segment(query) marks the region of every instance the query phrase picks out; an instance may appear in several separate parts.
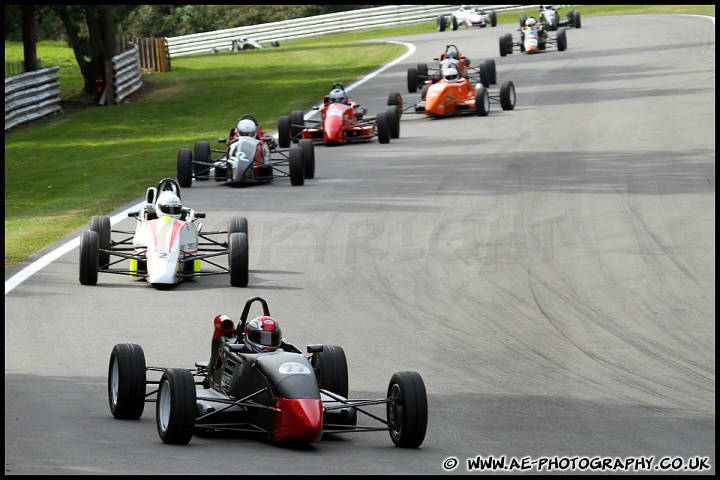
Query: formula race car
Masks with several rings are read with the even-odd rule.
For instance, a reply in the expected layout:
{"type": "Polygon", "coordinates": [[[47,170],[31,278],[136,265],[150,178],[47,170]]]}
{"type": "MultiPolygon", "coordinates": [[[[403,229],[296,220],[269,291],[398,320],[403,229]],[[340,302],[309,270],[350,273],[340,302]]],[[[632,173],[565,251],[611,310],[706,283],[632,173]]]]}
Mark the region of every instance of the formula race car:
{"type": "Polygon", "coordinates": [[[80,240],[79,280],[82,285],[96,285],[98,278],[98,272],[125,275],[145,280],[157,289],[167,289],[187,279],[220,274],[229,274],[231,286],[247,287],[249,274],[248,229],[247,218],[238,216],[231,218],[226,231],[203,231],[199,220],[207,215],[181,205],[180,185],[173,179],[165,178],[155,187],[148,187],[146,194],[146,203],[140,210],[129,212],[128,216],[137,219],[135,231],[112,230],[109,216],[92,216],[90,224],[90,230],[83,232],[80,240]],[[217,263],[215,257],[228,256],[227,266],[217,263]]]}
{"type": "Polygon", "coordinates": [[[429,68],[427,63],[420,63],[415,67],[408,68],[407,75],[407,85],[409,93],[415,93],[418,89],[422,89],[425,85],[436,83],[441,80],[443,71],[449,68],[455,68],[460,76],[469,80],[473,83],[482,83],[486,88],[496,83],[496,71],[494,59],[489,59],[476,65],[471,66],[471,60],[460,52],[456,45],[451,44],[446,46],[445,50],[440,57],[433,59],[438,62],[437,68],[429,68]]]}
{"type": "MultiPolygon", "coordinates": [[[[497,14],[493,11],[489,12],[481,11],[477,11],[476,7],[468,5],[462,5],[456,11],[449,15],[449,20],[452,30],[457,30],[459,26],[474,27],[478,27],[483,28],[488,25],[495,27],[497,24],[497,14]]],[[[437,19],[437,23],[438,31],[442,32],[446,30],[448,20],[448,16],[440,14],[437,19]]]]}
{"type": "Polygon", "coordinates": [[[541,24],[533,17],[529,17],[520,29],[520,38],[514,42],[511,32],[501,36],[499,40],[499,50],[502,57],[513,53],[515,46],[523,53],[536,53],[545,51],[548,46],[554,46],[561,52],[567,49],[567,43],[566,28],[561,28],[556,32],[555,36],[550,35],[545,27],[541,24]]]}
{"type": "Polygon", "coordinates": [[[117,419],[140,419],[146,403],[155,403],[157,432],[165,444],[188,444],[195,432],[211,437],[214,432],[256,436],[278,444],[310,444],[321,440],[324,436],[352,432],[387,431],[396,447],[417,448],[423,443],[427,428],[428,414],[427,396],[423,379],[417,372],[403,371],[392,374],[385,398],[347,399],[349,390],[347,361],[343,349],[335,345],[311,345],[307,347],[308,356],[284,340],[278,322],[270,316],[267,302],[260,297],[252,297],[246,303],[237,326],[227,315],[214,317],[210,359],[195,363],[195,368],[147,367],[142,346],[124,342],[115,345],[110,356],[108,375],[108,400],[111,413],[117,419]],[[262,305],[262,315],[248,321],[249,308],[256,301],[262,305]],[[372,413],[373,406],[379,406],[385,413],[372,413]]]}
{"type": "MultiPolygon", "coordinates": [[[[455,65],[451,64],[444,69],[439,80],[434,79],[426,80],[422,88],[420,101],[407,106],[403,105],[402,96],[397,92],[391,93],[388,98],[386,109],[395,108],[400,118],[404,112],[421,113],[427,116],[437,118],[467,113],[483,116],[489,115],[491,101],[499,102],[503,110],[513,110],[516,103],[515,87],[513,81],[505,81],[501,86],[499,92],[491,94],[489,90],[490,86],[496,82],[495,64],[493,60],[483,62],[484,67],[480,71],[480,82],[476,84],[466,75],[460,75],[455,65]]],[[[409,81],[408,86],[410,90],[412,82],[409,81]]]]}
{"type": "Polygon", "coordinates": [[[355,102],[348,96],[342,83],[336,81],[329,95],[324,97],[322,106],[313,108],[321,111],[321,120],[305,124],[304,113],[300,110],[292,111],[290,116],[280,116],[278,124],[278,142],[281,147],[288,147],[291,142],[311,141],[315,143],[331,146],[370,141],[377,137],[380,144],[388,144],[391,138],[400,138],[399,119],[391,108],[372,117],[365,117],[366,109],[355,102]]]}
{"type": "MultiPolygon", "coordinates": [[[[563,20],[560,15],[560,7],[556,7],[551,5],[541,5],[538,10],[538,21],[549,31],[556,31],[560,27],[568,27],[581,28],[581,13],[574,10],[568,10],[567,14],[567,18],[563,20]]],[[[524,26],[528,17],[523,14],[520,17],[520,27],[524,26]]]]}
{"type": "Polygon", "coordinates": [[[290,148],[277,148],[277,144],[272,136],[265,136],[254,117],[246,114],[241,117],[237,127],[231,129],[229,138],[219,138],[217,142],[228,146],[224,149],[211,149],[210,142],[204,141],[195,142],[194,151],[186,147],[179,150],[177,158],[177,176],[180,186],[184,188],[191,187],[193,178],[197,181],[212,179],[218,182],[227,182],[237,185],[267,183],[278,177],[289,177],[292,185],[303,185],[306,178],[310,179],[314,178],[315,172],[314,144],[310,141],[304,141],[290,148]]]}

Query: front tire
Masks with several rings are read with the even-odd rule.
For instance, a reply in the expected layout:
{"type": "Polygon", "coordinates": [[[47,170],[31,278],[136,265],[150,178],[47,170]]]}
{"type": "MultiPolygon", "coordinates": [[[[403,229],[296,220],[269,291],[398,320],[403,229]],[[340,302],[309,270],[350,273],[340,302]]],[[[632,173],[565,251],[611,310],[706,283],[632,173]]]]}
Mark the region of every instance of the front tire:
{"type": "Polygon", "coordinates": [[[488,92],[485,87],[479,87],[476,92],[475,103],[476,112],[478,116],[487,116],[489,112],[490,106],[490,101],[488,92]]]}
{"type": "Polygon", "coordinates": [[[427,395],[424,383],[421,376],[417,372],[406,371],[396,373],[392,376],[388,388],[387,420],[390,426],[390,436],[395,446],[403,448],[418,448],[423,442],[426,434],[428,417],[427,395]]]}
{"type": "Polygon", "coordinates": [[[196,412],[196,391],[192,373],[188,370],[171,368],[165,371],[161,378],[157,396],[156,413],[156,422],[158,433],[162,441],[167,444],[188,444],[191,440],[195,424],[196,412]]]}
{"type": "Polygon", "coordinates": [[[91,230],[82,232],[80,246],[79,273],[79,280],[82,285],[94,285],[97,283],[99,263],[99,234],[91,230]]]}
{"type": "Polygon", "coordinates": [[[567,48],[567,43],[566,28],[563,28],[558,31],[557,36],[557,42],[558,50],[561,51],[565,51],[567,48]]]}
{"type": "Polygon", "coordinates": [[[503,110],[513,110],[516,104],[516,94],[514,84],[512,81],[507,81],[502,84],[500,91],[501,106],[503,110]]]}
{"type": "Polygon", "coordinates": [[[235,232],[230,234],[229,238],[228,259],[230,277],[231,285],[235,287],[247,287],[249,279],[249,255],[248,234],[240,232],[235,232]]]}
{"type": "Polygon", "coordinates": [[[437,27],[439,32],[441,32],[445,31],[446,27],[446,19],[445,15],[439,15],[437,19],[437,27]]]}
{"type": "Polygon", "coordinates": [[[144,352],[141,346],[136,344],[127,343],[114,345],[109,362],[108,381],[108,399],[111,412],[116,419],[139,419],[143,414],[145,402],[146,384],[146,366],[144,352]]]}

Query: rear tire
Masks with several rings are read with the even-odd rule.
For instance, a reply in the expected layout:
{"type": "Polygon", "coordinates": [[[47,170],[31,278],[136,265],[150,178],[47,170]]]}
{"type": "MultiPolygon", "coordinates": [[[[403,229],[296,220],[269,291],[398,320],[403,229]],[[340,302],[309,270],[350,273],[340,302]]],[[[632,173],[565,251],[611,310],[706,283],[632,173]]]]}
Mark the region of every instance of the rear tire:
{"type": "Polygon", "coordinates": [[[418,84],[418,73],[416,68],[410,67],[407,72],[407,85],[409,93],[416,93],[418,84]]]}
{"type": "Polygon", "coordinates": [[[508,54],[507,49],[508,49],[507,44],[506,37],[507,36],[503,35],[499,37],[499,52],[501,57],[505,57],[508,54]]]}
{"type": "MultiPolygon", "coordinates": [[[[111,224],[109,216],[92,216],[90,224],[90,230],[97,232],[99,237],[98,244],[98,248],[101,250],[109,250],[111,247],[111,224]]],[[[106,269],[108,266],[110,258],[110,254],[105,252],[100,251],[98,255],[98,265],[100,269],[106,269]]]]}
{"type": "Polygon", "coordinates": [[[249,236],[248,221],[246,217],[236,216],[231,218],[228,222],[227,230],[228,232],[228,243],[230,240],[230,235],[233,233],[243,233],[249,236]]]}
{"type": "Polygon", "coordinates": [[[403,448],[418,448],[423,442],[426,434],[428,418],[428,410],[426,389],[421,376],[417,372],[406,371],[396,373],[392,376],[388,388],[387,420],[390,425],[390,436],[395,446],[403,448]]]}
{"type": "Polygon", "coordinates": [[[302,133],[304,129],[304,114],[302,110],[295,110],[291,112],[290,119],[290,131],[291,139],[293,143],[298,143],[299,139],[302,138],[302,133]]]}
{"type": "Polygon", "coordinates": [[[395,106],[396,111],[398,119],[402,118],[403,108],[403,102],[401,94],[398,92],[394,92],[388,95],[387,106],[395,106]]]}
{"type": "Polygon", "coordinates": [[[79,269],[79,280],[82,285],[93,285],[97,284],[99,259],[99,236],[97,232],[88,230],[81,233],[79,269]]]}
{"type": "Polygon", "coordinates": [[[301,139],[298,143],[299,147],[301,148],[303,153],[304,173],[304,177],[309,179],[313,179],[315,175],[315,165],[314,144],[312,140],[308,139],[301,139]]]}
{"type": "Polygon", "coordinates": [[[231,285],[235,287],[247,287],[249,279],[249,255],[248,234],[241,232],[234,232],[229,235],[228,259],[231,285]]]}
{"type": "Polygon", "coordinates": [[[494,59],[489,59],[485,61],[486,66],[489,73],[490,80],[490,84],[493,85],[497,84],[497,80],[496,65],[494,59]]]}
{"type": "Polygon", "coordinates": [[[397,113],[397,107],[389,104],[386,108],[386,115],[389,121],[390,125],[391,135],[390,135],[392,139],[396,139],[400,137],[400,119],[397,113]]]}
{"type": "Polygon", "coordinates": [[[191,440],[195,424],[197,405],[196,391],[192,373],[188,370],[172,368],[163,372],[158,390],[156,409],[156,422],[158,433],[162,441],[167,444],[188,444],[191,440]]]}
{"type": "Polygon", "coordinates": [[[108,399],[111,412],[116,419],[139,419],[144,411],[146,388],[146,366],[144,353],[142,347],[136,344],[127,343],[114,345],[109,362],[108,381],[108,399]]]}
{"type": "Polygon", "coordinates": [[[210,163],[210,143],[207,141],[199,141],[195,143],[194,150],[194,161],[193,165],[196,180],[208,180],[211,166],[210,163]]]}
{"type": "Polygon", "coordinates": [[[188,148],[183,148],[179,150],[177,160],[177,176],[178,182],[181,188],[187,188],[191,187],[192,183],[193,167],[192,162],[192,151],[188,148]]]}
{"type": "Polygon", "coordinates": [[[329,345],[323,345],[323,351],[314,353],[311,358],[311,364],[315,372],[319,388],[332,392],[344,398],[348,398],[349,391],[348,370],[346,358],[344,351],[341,346],[329,345]]]}
{"type": "Polygon", "coordinates": [[[391,134],[391,129],[390,122],[387,116],[386,112],[381,112],[377,114],[376,119],[377,135],[380,144],[386,144],[390,142],[391,134]]]}
{"type": "Polygon", "coordinates": [[[289,166],[291,185],[296,186],[300,186],[304,184],[304,170],[305,172],[303,153],[302,148],[298,147],[291,147],[289,154],[289,166]]]}
{"type": "Polygon", "coordinates": [[[278,143],[281,148],[289,148],[291,141],[291,124],[289,116],[280,116],[278,123],[278,143]]]}

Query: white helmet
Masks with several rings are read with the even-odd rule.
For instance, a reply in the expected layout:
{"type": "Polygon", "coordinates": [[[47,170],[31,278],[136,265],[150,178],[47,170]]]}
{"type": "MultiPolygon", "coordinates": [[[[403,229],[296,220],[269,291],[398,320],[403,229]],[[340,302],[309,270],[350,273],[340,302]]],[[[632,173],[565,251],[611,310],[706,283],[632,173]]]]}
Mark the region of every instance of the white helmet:
{"type": "Polygon", "coordinates": [[[533,27],[535,26],[537,22],[535,18],[533,17],[531,17],[526,20],[525,25],[528,27],[533,27]]]}
{"type": "Polygon", "coordinates": [[[337,88],[335,89],[334,89],[330,92],[329,97],[330,102],[343,103],[345,103],[346,99],[346,97],[345,92],[341,89],[337,88]]]}
{"type": "Polygon", "coordinates": [[[182,205],[178,196],[171,192],[165,191],[160,194],[156,203],[156,213],[159,217],[166,216],[177,219],[181,218],[182,210],[182,205]]]}
{"type": "Polygon", "coordinates": [[[253,137],[257,135],[257,128],[255,124],[252,120],[246,119],[242,119],[244,120],[240,120],[237,126],[238,136],[251,136],[253,137]]]}
{"type": "Polygon", "coordinates": [[[446,81],[451,82],[455,82],[459,79],[459,75],[457,70],[454,68],[448,68],[443,71],[443,76],[446,81]]]}

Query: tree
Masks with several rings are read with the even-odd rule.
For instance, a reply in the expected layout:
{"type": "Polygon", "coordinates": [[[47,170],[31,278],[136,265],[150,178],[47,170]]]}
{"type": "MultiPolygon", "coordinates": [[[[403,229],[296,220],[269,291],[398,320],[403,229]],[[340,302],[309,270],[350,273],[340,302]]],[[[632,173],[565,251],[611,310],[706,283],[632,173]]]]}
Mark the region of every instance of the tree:
{"type": "Polygon", "coordinates": [[[85,5],[75,6],[57,5],[51,7],[60,18],[65,28],[70,43],[84,79],[84,92],[90,94],[94,92],[95,82],[98,77],[102,78],[103,84],[112,87],[107,80],[112,76],[111,59],[116,54],[115,37],[115,25],[113,7],[109,5],[85,5]],[[81,35],[81,22],[84,17],[88,34],[87,38],[81,35]]]}

